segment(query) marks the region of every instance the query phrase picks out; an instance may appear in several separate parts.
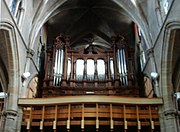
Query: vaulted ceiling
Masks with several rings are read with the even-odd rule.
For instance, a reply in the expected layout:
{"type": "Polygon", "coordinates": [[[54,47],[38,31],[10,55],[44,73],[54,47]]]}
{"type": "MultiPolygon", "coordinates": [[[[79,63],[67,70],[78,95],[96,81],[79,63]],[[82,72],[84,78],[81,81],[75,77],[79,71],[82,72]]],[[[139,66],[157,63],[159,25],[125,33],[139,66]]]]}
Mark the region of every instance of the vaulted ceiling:
{"type": "Polygon", "coordinates": [[[68,1],[61,5],[54,13],[47,23],[48,27],[48,32],[49,40],[51,40],[62,32],[70,36],[70,43],[72,47],[80,47],[85,45],[89,39],[93,40],[93,43],[99,45],[107,47],[111,47],[110,42],[111,44],[111,37],[115,35],[120,34],[124,36],[128,39],[128,44],[133,44],[134,40],[133,33],[133,23],[131,19],[125,11],[119,6],[115,3],[109,0],[68,0],[68,1]]]}

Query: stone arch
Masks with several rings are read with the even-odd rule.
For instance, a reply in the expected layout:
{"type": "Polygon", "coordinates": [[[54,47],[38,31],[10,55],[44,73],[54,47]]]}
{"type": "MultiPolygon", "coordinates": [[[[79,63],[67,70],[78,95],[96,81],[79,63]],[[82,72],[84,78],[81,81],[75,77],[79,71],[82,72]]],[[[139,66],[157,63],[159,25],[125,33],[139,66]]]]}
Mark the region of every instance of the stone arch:
{"type": "MultiPolygon", "coordinates": [[[[171,22],[167,24],[165,31],[164,39],[163,43],[162,52],[163,50],[162,54],[162,58],[161,73],[161,85],[162,87],[171,86],[171,87],[167,87],[167,88],[171,88],[172,87],[172,63],[171,64],[173,57],[174,40],[175,34],[173,33],[177,30],[180,30],[180,22],[178,22],[174,21],[176,22],[171,22]]],[[[173,91],[173,89],[167,89],[167,92],[171,91],[172,93],[173,91]]]]}
{"type": "Polygon", "coordinates": [[[6,56],[6,60],[3,60],[8,73],[8,80],[9,80],[8,84],[7,99],[6,108],[4,111],[4,112],[6,115],[5,123],[5,127],[3,131],[13,131],[16,125],[16,121],[18,112],[18,100],[20,84],[20,80],[19,65],[19,60],[18,49],[16,40],[15,31],[14,27],[10,22],[2,21],[0,28],[0,32],[4,33],[1,39],[2,43],[1,46],[4,46],[5,48],[2,53],[1,51],[0,53],[2,56],[6,56]]]}
{"type": "MultiPolygon", "coordinates": [[[[2,52],[6,54],[7,54],[7,66],[5,63],[8,73],[9,81],[8,88],[8,92],[12,93],[15,91],[13,90],[18,90],[19,86],[20,86],[19,81],[20,83],[19,74],[20,76],[19,69],[19,62],[18,51],[15,33],[13,25],[9,24],[11,23],[4,22],[2,23],[1,24],[0,30],[3,32],[4,32],[4,38],[2,39],[5,39],[4,43],[1,44],[5,44],[6,51],[2,52]]],[[[10,96],[12,95],[8,95],[10,96]]]]}
{"type": "MultiPolygon", "coordinates": [[[[43,2],[40,4],[41,6],[34,17],[34,18],[38,18],[33,20],[33,27],[30,34],[30,41],[29,46],[32,50],[34,46],[36,38],[40,29],[44,24],[44,23],[48,21],[48,19],[54,15],[53,13],[55,12],[57,8],[67,1],[69,0],[58,1],[56,0],[50,1],[51,0],[43,2]]],[[[142,33],[144,37],[148,48],[151,47],[151,42],[150,37],[148,33],[149,33],[146,26],[147,25],[144,19],[141,15],[137,8],[133,3],[132,1],[128,0],[112,0],[112,2],[116,3],[116,4],[124,9],[128,14],[131,19],[142,29],[142,33]]],[[[67,8],[69,8],[68,6],[67,8]]]]}
{"type": "Polygon", "coordinates": [[[162,121],[161,129],[164,130],[162,129],[169,131],[178,131],[178,125],[176,116],[176,112],[174,98],[173,94],[174,94],[173,86],[172,81],[172,76],[173,70],[172,66],[173,56],[174,43],[175,35],[175,31],[180,29],[180,22],[175,21],[171,21],[173,22],[170,22],[166,25],[165,30],[163,41],[161,60],[162,60],[161,67],[160,82],[160,86],[163,99],[164,103],[163,107],[160,110],[160,114],[162,114],[162,118],[164,118],[163,123],[162,121]],[[169,127],[170,126],[172,127],[169,127]]]}

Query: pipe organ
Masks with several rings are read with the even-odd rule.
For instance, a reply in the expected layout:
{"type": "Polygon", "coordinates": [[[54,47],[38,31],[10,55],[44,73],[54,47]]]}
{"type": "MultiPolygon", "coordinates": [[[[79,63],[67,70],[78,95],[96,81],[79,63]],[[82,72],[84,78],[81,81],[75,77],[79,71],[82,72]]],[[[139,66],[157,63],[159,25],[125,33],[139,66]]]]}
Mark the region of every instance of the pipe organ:
{"type": "Polygon", "coordinates": [[[93,45],[89,45],[89,47],[82,48],[70,47],[69,38],[62,34],[55,39],[54,45],[53,43],[50,48],[47,48],[47,52],[46,61],[44,82],[42,92],[43,90],[42,96],[47,97],[51,96],[70,95],[82,95],[91,93],[92,94],[112,95],[135,96],[139,96],[138,91],[138,86],[133,83],[134,81],[133,75],[134,77],[133,65],[134,61],[133,58],[134,51],[128,47],[128,45],[124,37],[119,35],[112,38],[111,48],[101,48],[97,46],[93,45]]]}
{"type": "Polygon", "coordinates": [[[123,85],[127,86],[128,84],[128,75],[127,62],[126,47],[126,43],[124,42],[124,38],[120,39],[122,40],[118,40],[117,45],[117,52],[116,50],[117,54],[117,58],[118,72],[119,78],[121,85],[123,85]]]}
{"type": "Polygon", "coordinates": [[[42,89],[42,98],[30,99],[19,99],[19,105],[23,108],[22,123],[22,130],[30,132],[37,131],[81,131],[83,132],[89,129],[89,127],[94,128],[94,131],[109,131],[113,132],[120,131],[151,131],[151,132],[159,130],[159,123],[158,106],[164,102],[159,98],[139,98],[139,87],[136,82],[133,69],[134,63],[134,50],[130,48],[127,42],[123,36],[118,36],[112,37],[111,48],[105,48],[98,45],[98,46],[91,44],[84,48],[79,48],[70,46],[69,36],[67,38],[64,34],[60,34],[55,40],[54,44],[47,48],[46,55],[45,72],[42,89]]]}

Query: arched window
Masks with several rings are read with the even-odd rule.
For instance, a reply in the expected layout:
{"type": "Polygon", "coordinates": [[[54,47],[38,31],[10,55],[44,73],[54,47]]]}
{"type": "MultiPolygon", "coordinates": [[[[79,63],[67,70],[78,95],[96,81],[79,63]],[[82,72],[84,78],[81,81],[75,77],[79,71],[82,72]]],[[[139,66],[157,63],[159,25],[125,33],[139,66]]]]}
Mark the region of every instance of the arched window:
{"type": "Polygon", "coordinates": [[[164,20],[168,12],[170,4],[170,1],[168,0],[159,0],[160,8],[162,15],[163,20],[164,20]]]}
{"type": "Polygon", "coordinates": [[[15,13],[16,8],[17,0],[12,0],[11,7],[11,12],[13,16],[15,13]]]}
{"type": "Polygon", "coordinates": [[[161,0],[161,3],[164,10],[164,13],[167,14],[169,8],[169,4],[168,0],[161,0]]]}
{"type": "Polygon", "coordinates": [[[23,9],[24,9],[22,6],[22,0],[13,0],[12,3],[12,14],[14,15],[14,19],[15,19],[18,25],[20,25],[22,20],[23,13],[23,9]]]}
{"type": "Polygon", "coordinates": [[[76,64],[76,80],[83,80],[84,70],[84,60],[80,59],[77,59],[76,64]]]}

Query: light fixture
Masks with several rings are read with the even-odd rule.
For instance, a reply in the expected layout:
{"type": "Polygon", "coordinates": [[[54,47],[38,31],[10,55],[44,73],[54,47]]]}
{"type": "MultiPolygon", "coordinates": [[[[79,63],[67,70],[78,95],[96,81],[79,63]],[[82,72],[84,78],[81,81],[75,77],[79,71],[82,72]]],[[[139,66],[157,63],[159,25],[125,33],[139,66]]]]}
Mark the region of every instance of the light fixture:
{"type": "Polygon", "coordinates": [[[95,94],[95,92],[91,91],[87,91],[86,94],[95,94]]]}
{"type": "Polygon", "coordinates": [[[2,99],[6,97],[7,95],[8,94],[4,92],[0,92],[0,99],[2,99]]]}
{"type": "Polygon", "coordinates": [[[151,75],[152,83],[153,87],[155,91],[155,95],[158,97],[162,96],[161,95],[161,92],[159,86],[158,80],[159,74],[156,72],[151,72],[150,77],[151,75]]]}
{"type": "Polygon", "coordinates": [[[30,75],[30,72],[26,72],[22,74],[22,78],[24,79],[28,79],[26,78],[30,77],[31,73],[30,75]]]}
{"type": "Polygon", "coordinates": [[[176,92],[175,94],[174,92],[174,96],[175,96],[177,100],[180,99],[180,92],[176,92]]]}
{"type": "Polygon", "coordinates": [[[157,79],[159,75],[158,74],[157,72],[151,72],[151,74],[150,74],[152,79],[155,80],[157,79]]]}

